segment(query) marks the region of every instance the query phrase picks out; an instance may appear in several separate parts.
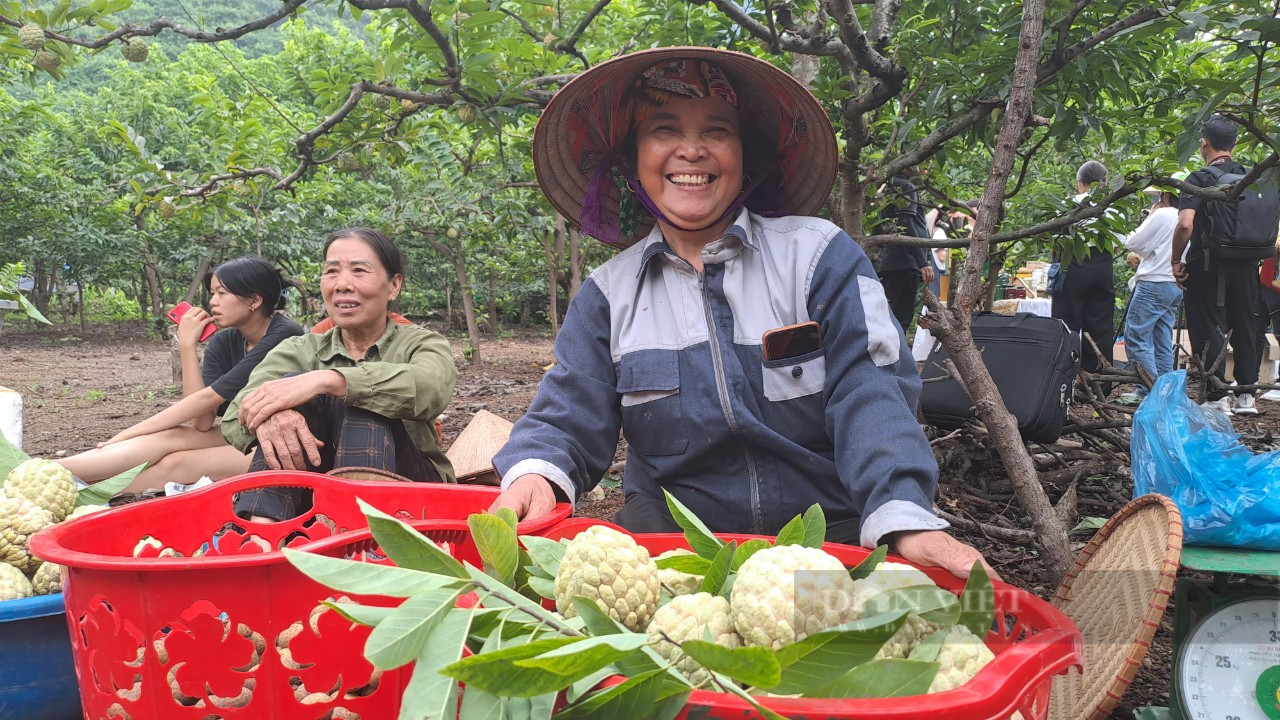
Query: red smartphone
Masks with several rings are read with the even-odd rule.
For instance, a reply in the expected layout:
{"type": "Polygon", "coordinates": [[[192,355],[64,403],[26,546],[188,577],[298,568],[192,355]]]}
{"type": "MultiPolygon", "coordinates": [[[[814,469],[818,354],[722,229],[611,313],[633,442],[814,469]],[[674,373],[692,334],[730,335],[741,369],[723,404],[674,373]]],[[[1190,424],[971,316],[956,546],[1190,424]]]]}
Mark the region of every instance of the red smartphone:
{"type": "MultiPolygon", "coordinates": [[[[188,302],[182,301],[166,313],[171,321],[177,324],[181,319],[192,307],[188,302]]],[[[204,342],[219,329],[214,322],[209,322],[205,327],[199,339],[200,342],[204,342]]]]}
{"type": "Polygon", "coordinates": [[[772,329],[765,332],[762,339],[764,360],[769,361],[800,357],[816,351],[822,348],[821,328],[817,322],[811,321],[772,329]]]}

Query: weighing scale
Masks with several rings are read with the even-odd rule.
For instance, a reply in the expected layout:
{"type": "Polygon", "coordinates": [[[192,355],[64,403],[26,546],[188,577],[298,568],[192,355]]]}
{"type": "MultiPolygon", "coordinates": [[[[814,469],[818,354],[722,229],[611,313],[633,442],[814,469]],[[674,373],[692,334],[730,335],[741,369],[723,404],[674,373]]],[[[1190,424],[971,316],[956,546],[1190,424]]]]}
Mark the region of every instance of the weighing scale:
{"type": "Polygon", "coordinates": [[[1183,546],[1180,564],[1186,568],[1213,574],[1208,582],[1181,576],[1176,580],[1170,708],[1137,708],[1134,715],[1139,720],[1280,720],[1280,587],[1274,578],[1280,575],[1280,553],[1239,549],[1183,546]],[[1258,576],[1255,583],[1229,582],[1230,575],[1258,576]]]}

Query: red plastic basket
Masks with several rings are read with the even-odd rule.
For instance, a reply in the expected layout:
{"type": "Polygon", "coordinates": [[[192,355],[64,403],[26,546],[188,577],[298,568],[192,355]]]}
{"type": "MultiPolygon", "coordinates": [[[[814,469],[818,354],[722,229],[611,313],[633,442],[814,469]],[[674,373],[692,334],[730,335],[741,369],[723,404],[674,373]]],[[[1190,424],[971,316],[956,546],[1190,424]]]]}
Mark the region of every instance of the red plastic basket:
{"type": "MultiPolygon", "coordinates": [[[[351,481],[310,473],[268,472],[239,476],[181,496],[115,508],[49,528],[30,540],[35,555],[65,566],[63,588],[84,715],[89,720],[379,719],[396,717],[410,670],[379,672],[362,657],[368,628],[353,625],[321,604],[336,594],[293,569],[278,549],[292,547],[380,563],[356,498],[409,523],[462,559],[479,563],[464,522],[469,514],[486,510],[499,492],[496,488],[459,485],[351,481]],[[313,507],[300,517],[277,523],[255,523],[233,516],[233,495],[249,489],[283,486],[311,489],[313,507]],[[147,548],[148,557],[134,557],[134,548],[148,535],[161,545],[147,548]]],[[[569,504],[560,504],[554,513],[519,525],[521,534],[536,534],[569,516],[569,504]]],[[[394,604],[389,598],[351,597],[368,604],[394,604]]]]}
{"type": "MultiPolygon", "coordinates": [[[[1007,720],[1017,710],[1025,720],[1042,720],[1047,717],[1052,676],[1083,665],[1082,635],[1069,618],[1048,603],[1031,594],[1002,582],[994,582],[996,611],[995,628],[984,639],[996,658],[961,688],[941,693],[884,699],[759,698],[760,704],[792,720],[847,720],[943,718],[969,720],[1007,720]]],[[[759,716],[745,700],[723,693],[695,689],[681,718],[737,720],[759,716]]],[[[673,549],[690,549],[683,534],[630,534],[653,555],[673,549]]],[[[602,522],[576,518],[565,521],[541,534],[552,539],[571,538],[592,525],[604,524],[626,533],[624,529],[602,522]]],[[[871,552],[860,547],[828,543],[822,548],[852,568],[871,552]]],[[[920,567],[936,584],[958,594],[965,583],[942,569],[920,567]]],[[[720,533],[720,539],[744,541],[758,536],[720,533]]],[[[909,562],[894,556],[894,562],[909,562]]]]}

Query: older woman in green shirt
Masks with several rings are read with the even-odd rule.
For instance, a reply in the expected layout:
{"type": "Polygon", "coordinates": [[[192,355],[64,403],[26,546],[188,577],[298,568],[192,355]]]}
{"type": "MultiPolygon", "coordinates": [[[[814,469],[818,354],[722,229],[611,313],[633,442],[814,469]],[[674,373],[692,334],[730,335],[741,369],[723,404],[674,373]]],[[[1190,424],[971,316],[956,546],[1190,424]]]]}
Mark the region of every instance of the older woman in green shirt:
{"type": "MultiPolygon", "coordinates": [[[[453,470],[440,448],[433,421],[446,408],[458,376],[446,338],[418,325],[396,323],[389,312],[389,305],[399,294],[403,284],[403,261],[399,249],[381,233],[364,227],[335,231],[325,244],[320,290],[333,327],[284,341],[262,360],[224,415],[222,429],[229,443],[245,451],[257,447],[249,470],[286,469],[327,471],[337,467],[360,466],[392,471],[416,481],[452,482],[453,470]]],[[[275,519],[293,517],[302,498],[285,488],[245,492],[235,506],[239,515],[275,519]]]]}

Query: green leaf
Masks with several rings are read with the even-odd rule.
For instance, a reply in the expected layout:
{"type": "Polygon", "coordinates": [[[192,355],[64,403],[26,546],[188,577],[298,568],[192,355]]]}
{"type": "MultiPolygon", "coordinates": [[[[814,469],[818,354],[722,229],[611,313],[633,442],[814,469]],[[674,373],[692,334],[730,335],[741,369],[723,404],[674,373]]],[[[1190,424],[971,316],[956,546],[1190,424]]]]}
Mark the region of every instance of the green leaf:
{"type": "Polygon", "coordinates": [[[1095,530],[1103,527],[1107,521],[1107,518],[1092,516],[1086,516],[1079,521],[1077,525],[1072,528],[1072,531],[1086,529],[1091,529],[1095,530]]]}
{"type": "Polygon", "coordinates": [[[486,570],[492,570],[495,577],[506,585],[513,586],[518,563],[518,544],[515,528],[500,516],[486,513],[477,513],[468,517],[468,524],[486,570]]]}
{"type": "Polygon", "coordinates": [[[826,527],[825,515],[820,505],[815,503],[806,510],[803,516],[804,537],[800,544],[809,548],[820,549],[825,541],[826,527]]]}
{"type": "Polygon", "coordinates": [[[730,572],[737,546],[736,540],[720,548],[707,569],[703,580],[699,588],[699,592],[706,592],[714,595],[720,593],[730,572]]]}
{"type": "Polygon", "coordinates": [[[120,474],[93,484],[78,491],[76,506],[95,505],[101,505],[105,504],[118,493],[128,486],[141,471],[147,467],[147,462],[120,473],[120,474]]]}
{"type": "Polygon", "coordinates": [[[802,545],[805,539],[806,534],[805,525],[803,517],[798,515],[791,520],[778,532],[775,542],[775,546],[794,545],[802,545]]]}
{"type": "Polygon", "coordinates": [[[930,633],[923,638],[909,654],[909,659],[915,660],[930,661],[936,660],[937,656],[945,641],[949,631],[944,629],[935,631],[930,633]]]}
{"type": "Polygon", "coordinates": [[[985,568],[981,562],[975,561],[964,589],[958,598],[960,608],[957,623],[967,628],[978,638],[984,638],[991,629],[995,613],[994,589],[985,568]]]}
{"type": "Polygon", "coordinates": [[[51,325],[50,321],[42,314],[36,306],[29,301],[26,297],[19,294],[17,299],[24,312],[31,318],[47,325],[51,325]]]}
{"type": "Polygon", "coordinates": [[[570,679],[566,686],[591,674],[644,646],[647,641],[647,635],[638,633],[626,633],[579,639],[573,643],[551,650],[533,658],[516,661],[514,665],[524,668],[534,668],[570,679]]]}
{"type": "Polygon", "coordinates": [[[441,588],[463,588],[468,585],[467,581],[393,566],[379,565],[325,556],[284,547],[282,551],[289,562],[310,578],[330,588],[343,592],[365,595],[380,595],[405,598],[441,588]]]}
{"type": "Polygon", "coordinates": [[[9,473],[16,467],[31,458],[9,441],[1,432],[0,434],[0,488],[2,488],[9,473]]]}
{"type": "Polygon", "coordinates": [[[854,580],[862,579],[870,575],[880,563],[884,562],[887,556],[887,546],[880,545],[861,562],[849,571],[850,577],[854,580]]]}
{"type": "Polygon", "coordinates": [[[699,555],[709,559],[713,558],[724,545],[723,541],[716,538],[709,528],[670,493],[664,489],[666,502],[676,522],[683,530],[691,549],[699,555]]]}
{"type": "MultiPolygon", "coordinates": [[[[579,617],[583,619],[585,628],[590,635],[598,637],[628,633],[630,631],[603,611],[596,602],[584,597],[574,597],[572,601],[579,617]]],[[[643,653],[621,658],[615,663],[620,673],[633,677],[652,670],[665,667],[668,663],[647,646],[643,653]]]]}
{"type": "Polygon", "coordinates": [[[764,720],[788,720],[786,718],[760,704],[758,699],[744,690],[735,683],[722,676],[713,673],[716,684],[722,691],[736,696],[744,700],[751,705],[758,715],[764,720]]]}
{"type": "Polygon", "coordinates": [[[543,653],[575,642],[579,638],[565,637],[552,637],[480,653],[461,659],[442,668],[440,672],[467,684],[467,691],[474,687],[482,691],[505,697],[530,697],[558,691],[568,686],[572,681],[568,676],[554,674],[539,668],[531,668],[518,666],[515,661],[531,659],[543,653]]]}
{"type": "Polygon", "coordinates": [[[357,498],[358,505],[367,518],[372,535],[383,551],[399,568],[460,578],[469,577],[463,565],[432,541],[404,522],[385,513],[357,498]]]}
{"type": "Polygon", "coordinates": [[[865,605],[865,613],[870,614],[888,613],[905,610],[926,620],[948,628],[956,624],[960,611],[960,604],[957,597],[945,589],[931,585],[919,585],[880,593],[870,598],[865,605]]]}
{"type": "Polygon", "coordinates": [[[463,694],[461,709],[458,715],[459,720],[540,720],[549,719],[553,710],[556,697],[555,693],[526,698],[522,697],[503,697],[468,687],[463,694]]]}
{"type": "Polygon", "coordinates": [[[557,541],[546,538],[534,536],[522,536],[518,539],[525,547],[531,560],[545,577],[554,579],[557,573],[567,545],[557,541]]]}
{"type": "Polygon", "coordinates": [[[498,509],[494,514],[509,525],[513,532],[515,531],[518,523],[518,517],[515,512],[515,511],[509,508],[504,507],[498,509]]]}
{"type": "Polygon", "coordinates": [[[463,609],[453,609],[431,635],[416,662],[410,681],[406,686],[401,701],[401,709],[397,720],[450,720],[457,717],[458,682],[440,673],[439,668],[461,658],[466,638],[469,632],[473,613],[463,609]]]}
{"type": "Polygon", "coordinates": [[[759,538],[753,538],[743,543],[735,552],[733,560],[732,569],[736,571],[740,568],[743,563],[757,552],[772,547],[772,543],[767,540],[759,538]]]}
{"type": "Polygon", "coordinates": [[[561,710],[556,716],[558,720],[589,720],[597,718],[644,718],[648,720],[670,720],[678,715],[684,708],[690,688],[671,675],[659,669],[631,677],[622,683],[585,697],[575,704],[561,710]]]}
{"type": "Polygon", "coordinates": [[[396,609],[392,607],[370,606],[352,602],[341,602],[330,600],[322,603],[350,622],[371,627],[378,625],[388,615],[396,609]]]}
{"type": "Polygon", "coordinates": [[[772,650],[762,647],[727,648],[712,642],[700,640],[688,640],[680,644],[681,649],[701,665],[709,670],[721,673],[733,679],[753,686],[770,687],[777,685],[781,680],[781,666],[772,650]]]}
{"type": "Polygon", "coordinates": [[[779,694],[808,693],[828,685],[851,667],[871,660],[890,637],[905,623],[908,613],[903,611],[869,616],[810,636],[774,651],[779,663],[783,668],[781,681],[767,690],[779,694]]]}
{"type": "Polygon", "coordinates": [[[821,696],[836,698],[873,698],[896,697],[925,694],[940,666],[938,662],[894,658],[875,660],[854,667],[836,681],[820,691],[821,696]]]}
{"type": "Polygon", "coordinates": [[[544,598],[554,600],[555,596],[554,580],[531,575],[527,581],[530,588],[539,595],[544,598]]]}
{"type": "Polygon", "coordinates": [[[654,560],[659,569],[672,569],[684,573],[694,575],[705,575],[711,564],[711,560],[695,554],[683,554],[654,560]]]}
{"type": "Polygon", "coordinates": [[[466,569],[473,581],[488,593],[484,602],[487,607],[495,608],[504,606],[520,609],[527,615],[551,627],[564,628],[564,619],[544,609],[541,604],[526,597],[476,568],[467,565],[466,569]]]}
{"type": "Polygon", "coordinates": [[[409,598],[380,622],[369,635],[365,647],[365,656],[374,666],[385,670],[399,667],[416,659],[426,645],[431,634],[453,608],[462,590],[454,588],[441,588],[409,598]]]}

